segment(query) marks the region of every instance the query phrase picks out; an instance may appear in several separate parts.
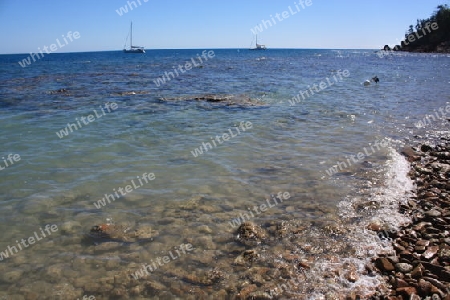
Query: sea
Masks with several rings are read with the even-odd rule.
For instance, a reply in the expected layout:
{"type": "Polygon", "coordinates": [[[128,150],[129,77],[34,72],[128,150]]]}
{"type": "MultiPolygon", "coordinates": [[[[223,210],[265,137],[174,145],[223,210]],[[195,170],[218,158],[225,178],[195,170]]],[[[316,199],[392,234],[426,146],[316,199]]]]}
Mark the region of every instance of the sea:
{"type": "Polygon", "coordinates": [[[448,131],[450,110],[450,54],[382,53],[372,50],[273,49],[258,52],[244,49],[147,50],[145,54],[129,54],[119,51],[76,53],[54,53],[33,59],[24,67],[20,64],[29,54],[0,55],[0,299],[333,299],[341,299],[353,293],[364,299],[387,286],[382,277],[366,266],[377,253],[392,253],[388,236],[368,229],[369,224],[378,224],[386,232],[408,223],[409,217],[399,213],[399,205],[414,196],[414,185],[408,177],[409,164],[400,153],[403,147],[416,145],[417,141],[436,142],[436,137],[448,131]],[[117,230],[99,237],[91,233],[100,230],[117,230]]]}

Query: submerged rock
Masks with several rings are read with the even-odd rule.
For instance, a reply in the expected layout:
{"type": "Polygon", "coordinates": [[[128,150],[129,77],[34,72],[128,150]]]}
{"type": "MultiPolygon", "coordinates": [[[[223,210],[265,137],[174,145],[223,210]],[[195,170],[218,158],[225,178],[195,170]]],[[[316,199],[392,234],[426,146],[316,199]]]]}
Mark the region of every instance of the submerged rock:
{"type": "Polygon", "coordinates": [[[120,242],[133,242],[151,240],[152,236],[152,230],[150,226],[144,225],[139,226],[133,230],[130,226],[112,224],[106,223],[96,225],[91,228],[87,236],[92,239],[96,242],[109,242],[113,241],[120,242]]]}
{"type": "Polygon", "coordinates": [[[50,94],[69,94],[69,91],[65,88],[59,88],[61,89],[54,90],[47,92],[50,94]]]}
{"type": "Polygon", "coordinates": [[[221,104],[227,106],[252,107],[259,106],[263,106],[266,104],[259,99],[251,99],[250,97],[242,95],[231,95],[209,94],[202,95],[193,96],[173,97],[163,97],[159,99],[162,101],[199,101],[217,104],[221,104]]]}
{"type": "Polygon", "coordinates": [[[249,246],[253,246],[259,244],[266,238],[266,234],[264,230],[262,228],[251,222],[243,222],[239,227],[237,231],[237,240],[243,244],[249,246]]]}
{"type": "Polygon", "coordinates": [[[254,250],[246,250],[238,256],[234,261],[234,264],[239,266],[243,266],[256,260],[259,256],[259,254],[254,250]]]}

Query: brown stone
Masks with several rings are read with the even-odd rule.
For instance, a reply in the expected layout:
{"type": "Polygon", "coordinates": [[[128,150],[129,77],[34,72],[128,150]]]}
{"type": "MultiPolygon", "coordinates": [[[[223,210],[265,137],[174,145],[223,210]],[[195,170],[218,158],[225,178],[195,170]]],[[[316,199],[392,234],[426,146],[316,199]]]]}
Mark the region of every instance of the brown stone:
{"type": "Polygon", "coordinates": [[[415,246],[414,250],[417,252],[420,252],[421,253],[425,251],[426,249],[426,247],[424,246],[415,246]]]}
{"type": "Polygon", "coordinates": [[[376,259],[375,264],[378,269],[382,271],[390,272],[394,270],[395,270],[395,268],[393,264],[386,258],[381,257],[376,259]]]}
{"type": "Polygon", "coordinates": [[[382,227],[380,223],[378,222],[371,222],[367,227],[369,230],[376,231],[376,232],[381,231],[382,227]]]}
{"type": "Polygon", "coordinates": [[[423,277],[424,280],[428,281],[435,286],[440,289],[445,290],[447,289],[446,285],[439,281],[439,280],[429,277],[423,277]]]}
{"type": "Polygon", "coordinates": [[[411,272],[411,277],[414,278],[419,278],[423,276],[423,266],[420,264],[416,266],[411,272]]]}
{"type": "Polygon", "coordinates": [[[397,288],[406,287],[410,285],[404,280],[399,278],[396,278],[395,287],[397,288]]]}
{"type": "Polygon", "coordinates": [[[415,161],[420,160],[420,155],[415,150],[410,147],[405,147],[401,150],[401,154],[405,156],[409,162],[411,162],[415,161]]]}
{"type": "Polygon", "coordinates": [[[440,274],[445,271],[445,268],[439,265],[434,264],[423,261],[421,261],[421,262],[425,269],[426,269],[436,274],[440,274]]]}
{"type": "Polygon", "coordinates": [[[419,240],[416,242],[416,246],[425,246],[425,247],[429,246],[429,242],[430,244],[429,240],[419,240]]]}

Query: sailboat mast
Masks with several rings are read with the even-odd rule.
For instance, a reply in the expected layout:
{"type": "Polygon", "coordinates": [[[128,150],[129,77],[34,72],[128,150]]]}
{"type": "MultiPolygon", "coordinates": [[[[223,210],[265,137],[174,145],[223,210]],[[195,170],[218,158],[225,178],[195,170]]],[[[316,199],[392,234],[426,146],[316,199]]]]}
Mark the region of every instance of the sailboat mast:
{"type": "Polygon", "coordinates": [[[130,48],[132,48],[132,23],[131,21],[130,34],[130,48]]]}

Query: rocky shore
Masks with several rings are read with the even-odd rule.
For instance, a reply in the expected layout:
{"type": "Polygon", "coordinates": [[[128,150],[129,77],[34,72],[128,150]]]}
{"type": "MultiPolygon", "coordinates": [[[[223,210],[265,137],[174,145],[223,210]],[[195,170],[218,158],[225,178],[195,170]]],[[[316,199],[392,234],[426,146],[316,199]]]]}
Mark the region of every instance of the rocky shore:
{"type": "Polygon", "coordinates": [[[428,299],[436,300],[441,299],[450,300],[450,186],[449,182],[450,172],[450,139],[444,139],[434,146],[423,144],[415,148],[405,148],[402,152],[411,164],[411,170],[409,174],[417,186],[416,197],[401,205],[400,209],[402,213],[411,217],[411,223],[395,231],[382,231],[382,226],[370,225],[371,229],[377,231],[381,239],[391,239],[395,254],[382,254],[373,259],[373,266],[385,277],[390,286],[390,292],[380,292],[371,299],[385,299],[394,300],[409,299],[413,300],[428,299]]]}
{"type": "Polygon", "coordinates": [[[387,51],[401,51],[405,52],[424,53],[450,53],[450,42],[446,41],[448,42],[443,42],[437,45],[424,45],[416,47],[413,47],[409,45],[405,45],[402,41],[402,45],[395,45],[392,49],[389,45],[385,45],[383,49],[382,50],[386,52],[387,51]]]}

